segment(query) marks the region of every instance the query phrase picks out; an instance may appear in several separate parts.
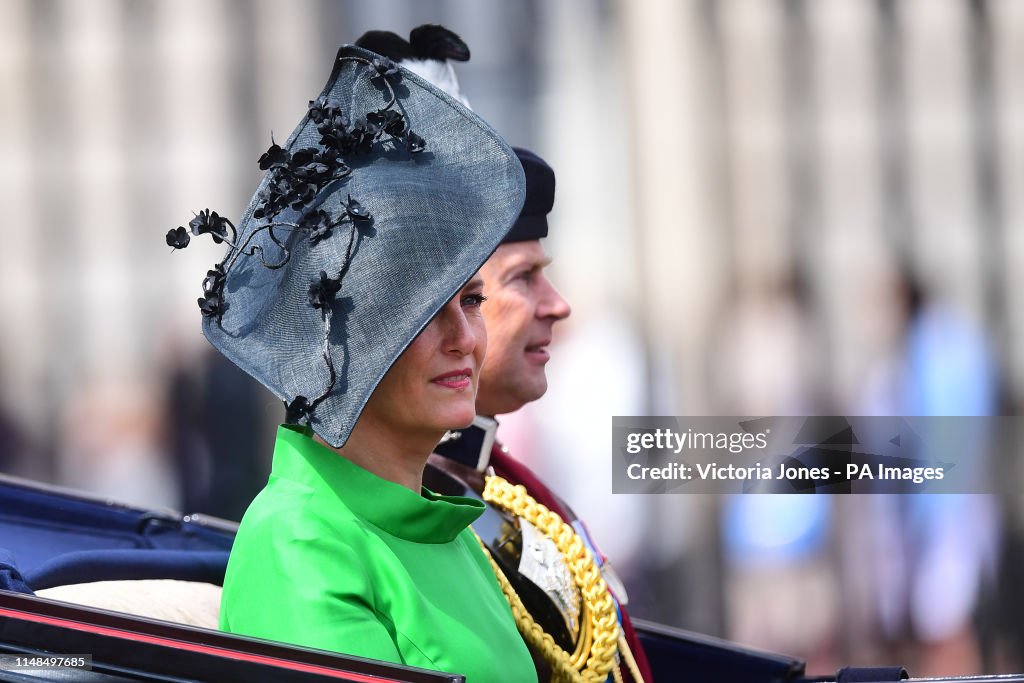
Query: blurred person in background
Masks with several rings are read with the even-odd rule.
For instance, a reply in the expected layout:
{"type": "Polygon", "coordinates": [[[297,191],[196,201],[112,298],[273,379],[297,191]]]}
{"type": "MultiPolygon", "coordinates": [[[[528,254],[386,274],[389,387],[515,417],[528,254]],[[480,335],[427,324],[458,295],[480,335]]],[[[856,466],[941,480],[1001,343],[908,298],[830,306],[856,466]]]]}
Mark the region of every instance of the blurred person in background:
{"type": "Polygon", "coordinates": [[[16,424],[4,410],[0,409],[0,472],[20,476],[26,476],[29,463],[28,446],[16,424]]]}
{"type": "MultiPolygon", "coordinates": [[[[427,472],[427,487],[444,491],[449,486],[441,472],[494,505],[497,497],[514,497],[513,485],[522,485],[529,497],[559,515],[594,556],[604,578],[612,588],[608,597],[625,599],[625,588],[571,509],[496,440],[497,416],[510,413],[543,396],[547,389],[546,367],[554,324],[569,317],[571,309],[543,272],[551,261],[540,240],[548,234],[547,216],[554,204],[555,174],[546,162],[530,150],[515,149],[526,175],[527,191],[524,207],[509,233],[481,269],[489,300],[482,308],[488,331],[488,352],[481,373],[474,424],[448,434],[429,461],[437,470],[427,472]]],[[[563,649],[572,652],[589,627],[580,621],[586,596],[575,587],[563,550],[537,529],[538,519],[525,519],[521,514],[516,517],[522,561],[506,570],[527,603],[530,612],[563,649]]],[[[373,31],[363,35],[356,43],[390,58],[434,82],[465,104],[449,60],[468,61],[469,49],[457,35],[440,26],[426,25],[413,30],[408,41],[391,32],[373,31]]],[[[615,604],[621,619],[621,635],[617,637],[622,677],[639,682],[652,679],[642,647],[621,604],[615,604]]],[[[550,659],[552,655],[533,643],[535,656],[550,659]]],[[[509,543],[509,528],[503,527],[499,545],[509,543]]],[[[487,542],[493,538],[483,527],[479,533],[487,542]]],[[[503,556],[499,548],[491,548],[498,560],[503,556]]]]}
{"type": "Polygon", "coordinates": [[[274,422],[268,414],[272,405],[276,414],[277,402],[260,384],[218,353],[207,351],[201,355],[199,362],[176,359],[169,376],[166,396],[167,426],[166,440],[181,494],[181,509],[188,514],[200,513],[237,521],[266,482],[270,471],[271,452],[268,444],[274,422]]]}
{"type": "MultiPolygon", "coordinates": [[[[920,670],[925,675],[945,675],[976,672],[981,664],[971,626],[983,588],[994,579],[999,529],[995,495],[910,496],[908,514],[904,519],[912,548],[908,600],[913,633],[924,643],[926,665],[920,670]]],[[[905,395],[907,415],[936,416],[988,416],[996,414],[999,376],[992,342],[983,326],[951,301],[928,291],[910,312],[905,343],[906,364],[905,395]]],[[[982,476],[992,468],[990,423],[975,421],[968,424],[973,452],[960,476],[964,478],[982,476]]]]}
{"type": "Polygon", "coordinates": [[[710,335],[708,349],[710,382],[714,404],[721,414],[740,415],[810,415],[820,411],[825,399],[818,380],[824,374],[823,341],[812,313],[811,291],[806,277],[795,267],[786,272],[744,275],[737,284],[735,294],[720,314],[714,333],[710,335]]]}
{"type": "Polygon", "coordinates": [[[178,509],[180,505],[179,492],[175,486],[170,463],[160,439],[163,418],[158,401],[148,388],[139,384],[110,378],[94,380],[66,406],[61,419],[59,436],[60,450],[58,481],[64,485],[80,488],[124,502],[154,508],[178,509]]]}
{"type": "MultiPolygon", "coordinates": [[[[27,476],[28,456],[28,446],[21,431],[4,406],[0,403],[0,473],[27,476]]],[[[3,374],[0,370],[0,385],[3,381],[3,374]]]]}
{"type": "MultiPolygon", "coordinates": [[[[884,646],[898,650],[913,642],[921,661],[914,669],[925,675],[969,674],[981,668],[980,651],[972,631],[980,600],[995,581],[1000,528],[994,495],[949,495],[873,496],[866,516],[872,524],[866,539],[878,561],[871,566],[874,627],[884,646]]],[[[998,373],[992,342],[983,326],[951,302],[924,287],[909,265],[903,264],[882,275],[883,288],[875,292],[870,308],[890,307],[897,321],[889,350],[866,374],[860,406],[853,411],[868,415],[945,416],[985,416],[997,413],[998,373]]],[[[992,470],[991,437],[983,421],[964,423],[966,429],[976,430],[966,439],[972,444],[972,457],[958,466],[964,479],[981,477],[992,470]]]]}
{"type": "MultiPolygon", "coordinates": [[[[809,660],[811,670],[836,666],[835,639],[839,611],[837,583],[828,566],[829,541],[828,533],[833,515],[833,496],[777,495],[732,495],[721,498],[723,561],[725,569],[725,606],[731,639],[776,651],[799,652],[809,660]]],[[[709,368],[717,415],[810,415],[820,411],[825,402],[817,382],[823,373],[823,341],[816,326],[807,279],[797,267],[786,270],[743,273],[729,306],[723,310],[709,347],[709,368]]]]}

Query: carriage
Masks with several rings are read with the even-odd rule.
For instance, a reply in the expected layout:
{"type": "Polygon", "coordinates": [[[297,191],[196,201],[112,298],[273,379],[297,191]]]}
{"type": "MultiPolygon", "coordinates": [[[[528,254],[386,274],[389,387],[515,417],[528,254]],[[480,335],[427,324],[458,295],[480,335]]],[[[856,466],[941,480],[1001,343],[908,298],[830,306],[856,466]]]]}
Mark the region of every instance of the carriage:
{"type": "MultiPolygon", "coordinates": [[[[0,475],[0,681],[25,683],[54,680],[93,683],[269,680],[300,683],[327,681],[435,683],[462,681],[460,676],[223,633],[216,630],[217,601],[236,525],[220,519],[126,505],[78,492],[0,475]]],[[[847,667],[831,674],[809,675],[798,658],[752,650],[723,640],[634,620],[657,681],[732,683],[803,683],[834,681],[897,681],[907,677],[901,667],[881,668],[847,667]]],[[[1024,674],[909,680],[918,682],[948,680],[977,683],[1024,683],[1024,674]]]]}

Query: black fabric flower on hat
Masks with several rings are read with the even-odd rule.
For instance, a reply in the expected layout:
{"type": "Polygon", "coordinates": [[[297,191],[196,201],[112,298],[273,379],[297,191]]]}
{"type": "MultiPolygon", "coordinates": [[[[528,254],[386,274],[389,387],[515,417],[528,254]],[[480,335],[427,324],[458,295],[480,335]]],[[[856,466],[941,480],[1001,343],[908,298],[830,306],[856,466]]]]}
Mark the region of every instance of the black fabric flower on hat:
{"type": "Polygon", "coordinates": [[[212,293],[221,294],[226,281],[226,273],[222,264],[216,264],[213,269],[209,270],[202,284],[204,292],[208,294],[212,293]]]}
{"type": "Polygon", "coordinates": [[[308,302],[313,308],[322,309],[328,307],[333,301],[335,296],[341,287],[341,278],[330,278],[325,271],[321,271],[318,279],[313,281],[309,288],[308,297],[308,302]]]}
{"type": "Polygon", "coordinates": [[[319,124],[324,120],[327,115],[327,110],[328,106],[325,100],[321,99],[317,100],[310,100],[308,103],[308,110],[307,115],[315,124],[319,124]]]}
{"type": "MultiPolygon", "coordinates": [[[[260,166],[273,174],[265,186],[260,201],[254,209],[253,217],[257,219],[272,219],[288,208],[300,212],[312,203],[320,191],[333,181],[343,179],[351,173],[351,169],[345,162],[345,157],[352,154],[369,154],[382,131],[381,126],[367,121],[360,122],[350,128],[347,117],[339,105],[321,99],[310,103],[307,115],[316,126],[321,136],[320,147],[306,147],[290,153],[274,144],[260,159],[260,166]]],[[[390,112],[390,116],[380,115],[389,129],[396,131],[405,127],[401,114],[390,112]]],[[[387,112],[387,107],[379,112],[387,112]]]]}
{"type": "Polygon", "coordinates": [[[333,225],[330,217],[324,210],[320,210],[306,215],[302,220],[299,225],[301,229],[309,231],[309,237],[311,244],[315,245],[325,238],[330,236],[333,225]]]}
{"type": "Polygon", "coordinates": [[[411,153],[417,153],[421,152],[426,148],[426,144],[425,140],[410,129],[407,134],[406,139],[406,148],[411,153]]]}
{"type": "Polygon", "coordinates": [[[216,264],[213,269],[209,270],[202,283],[204,296],[197,300],[203,317],[215,317],[219,319],[227,308],[227,304],[224,300],[223,291],[226,280],[226,273],[222,264],[216,264]]]}
{"type": "Polygon", "coordinates": [[[316,197],[318,189],[316,184],[312,183],[297,183],[292,187],[290,208],[294,210],[299,211],[314,201],[316,197]]]}
{"type": "Polygon", "coordinates": [[[205,295],[197,300],[200,309],[203,316],[209,318],[220,318],[228,307],[220,292],[212,292],[205,295]]]}
{"type": "Polygon", "coordinates": [[[187,230],[183,227],[179,226],[180,227],[168,231],[166,237],[166,241],[169,246],[175,249],[184,249],[190,242],[190,236],[187,230]]]}
{"type": "Polygon", "coordinates": [[[356,200],[354,200],[349,194],[346,206],[347,215],[356,221],[367,221],[373,217],[366,208],[356,200]]]}
{"type": "Polygon", "coordinates": [[[317,129],[321,136],[320,144],[329,149],[340,149],[343,145],[348,132],[349,123],[347,118],[340,107],[323,102],[319,102],[309,108],[309,117],[317,125],[317,129]]]}
{"type": "Polygon", "coordinates": [[[342,149],[343,153],[348,154],[354,153],[365,154],[371,151],[374,142],[379,134],[380,129],[373,124],[368,122],[357,122],[348,132],[348,134],[343,142],[342,149]]]}
{"type": "Polygon", "coordinates": [[[396,81],[400,78],[400,72],[396,64],[391,60],[385,57],[378,57],[373,60],[373,65],[376,70],[376,74],[373,78],[384,78],[389,80],[396,81]]]}
{"type": "Polygon", "coordinates": [[[207,233],[210,233],[215,243],[220,243],[228,238],[228,222],[226,218],[222,217],[216,212],[208,209],[204,209],[190,221],[189,225],[193,234],[197,236],[207,233]]]}
{"type": "Polygon", "coordinates": [[[371,112],[366,115],[367,121],[381,129],[385,132],[394,137],[401,137],[405,131],[406,125],[404,117],[399,112],[390,109],[386,110],[371,112]]]}
{"type": "Polygon", "coordinates": [[[287,151],[274,143],[272,138],[272,145],[260,158],[258,163],[261,170],[267,170],[287,165],[289,157],[287,151]]]}
{"type": "Polygon", "coordinates": [[[295,152],[289,164],[292,174],[298,179],[316,183],[324,182],[331,169],[327,159],[315,148],[305,148],[295,152]]]}
{"type": "Polygon", "coordinates": [[[309,401],[305,396],[298,395],[293,400],[286,404],[286,413],[285,422],[291,424],[295,424],[307,418],[312,407],[309,401]]]}

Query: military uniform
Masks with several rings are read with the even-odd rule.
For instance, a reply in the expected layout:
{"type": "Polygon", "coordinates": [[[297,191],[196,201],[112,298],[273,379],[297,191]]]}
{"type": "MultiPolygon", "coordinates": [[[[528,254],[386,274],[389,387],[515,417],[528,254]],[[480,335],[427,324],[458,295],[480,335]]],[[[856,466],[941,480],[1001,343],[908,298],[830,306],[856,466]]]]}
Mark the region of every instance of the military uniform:
{"type": "MultiPolygon", "coordinates": [[[[529,497],[564,520],[592,554],[613,600],[617,618],[625,644],[616,654],[616,668],[623,681],[635,680],[634,669],[646,683],[652,680],[645,654],[624,606],[626,601],[625,590],[606,558],[598,551],[585,526],[565,503],[527,467],[516,459],[496,439],[497,420],[479,416],[471,427],[453,433],[438,447],[428,463],[423,484],[428,488],[449,494],[470,493],[483,497],[489,477],[498,477],[515,486],[522,486],[529,497]]],[[[533,524],[501,507],[500,503],[488,500],[489,513],[481,517],[472,527],[488,546],[495,560],[519,593],[534,619],[567,651],[577,650],[582,632],[582,597],[577,586],[566,583],[567,571],[565,559],[533,524]]]]}

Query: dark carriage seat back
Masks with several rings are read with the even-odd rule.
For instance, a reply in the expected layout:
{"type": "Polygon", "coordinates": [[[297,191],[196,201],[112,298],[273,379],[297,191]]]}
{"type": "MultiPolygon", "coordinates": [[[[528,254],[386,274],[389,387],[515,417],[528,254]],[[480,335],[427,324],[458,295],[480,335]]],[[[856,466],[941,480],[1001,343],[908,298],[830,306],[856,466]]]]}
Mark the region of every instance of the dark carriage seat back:
{"type": "Polygon", "coordinates": [[[185,517],[175,512],[147,510],[79,493],[0,475],[0,589],[36,594],[42,597],[172,621],[216,628],[220,589],[236,525],[230,522],[185,517]]]}
{"type": "Polygon", "coordinates": [[[31,594],[64,602],[212,629],[218,628],[221,588],[228,557],[228,551],[184,551],[113,549],[72,552],[53,558],[23,575],[15,565],[11,553],[0,549],[0,589],[31,594]]]}
{"type": "Polygon", "coordinates": [[[72,552],[57,556],[24,573],[25,581],[32,590],[36,591],[57,586],[104,581],[163,579],[200,582],[222,586],[229,553],[225,551],[197,551],[129,549],[109,549],[72,552]]]}
{"type": "MultiPolygon", "coordinates": [[[[10,551],[21,573],[26,577],[61,557],[83,552],[138,551],[228,552],[232,544],[235,524],[226,522],[198,523],[173,511],[147,510],[72,491],[60,489],[0,475],[0,547],[10,551]]],[[[83,557],[75,561],[96,563],[83,557]]]]}

